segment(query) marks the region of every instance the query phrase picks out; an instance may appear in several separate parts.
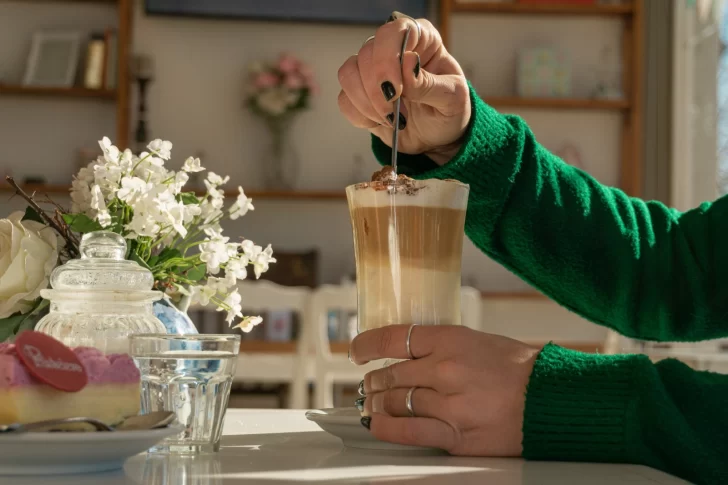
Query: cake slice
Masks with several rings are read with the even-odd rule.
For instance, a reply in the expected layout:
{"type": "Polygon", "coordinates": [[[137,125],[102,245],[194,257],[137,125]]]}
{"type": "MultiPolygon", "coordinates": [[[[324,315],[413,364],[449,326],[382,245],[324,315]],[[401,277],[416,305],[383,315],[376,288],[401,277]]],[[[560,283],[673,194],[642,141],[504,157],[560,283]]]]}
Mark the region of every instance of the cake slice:
{"type": "MultiPolygon", "coordinates": [[[[115,354],[105,355],[97,349],[88,347],[76,347],[73,351],[85,368],[88,376],[88,384],[79,392],[66,392],[58,390],[41,382],[30,374],[18,357],[14,344],[0,343],[0,424],[25,423],[70,417],[87,417],[96,419],[110,425],[118,424],[126,417],[138,414],[140,409],[140,374],[131,357],[125,354],[115,354]]],[[[73,425],[69,429],[91,429],[86,425],[73,425]]]]}

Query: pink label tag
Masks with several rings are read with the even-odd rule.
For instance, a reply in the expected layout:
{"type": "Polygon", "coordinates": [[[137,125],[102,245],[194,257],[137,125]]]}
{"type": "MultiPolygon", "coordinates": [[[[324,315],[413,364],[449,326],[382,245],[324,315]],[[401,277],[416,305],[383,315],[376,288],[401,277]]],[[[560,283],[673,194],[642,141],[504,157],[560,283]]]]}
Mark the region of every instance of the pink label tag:
{"type": "Polygon", "coordinates": [[[76,355],[71,349],[55,339],[45,334],[33,331],[24,331],[18,337],[15,343],[18,357],[27,368],[29,373],[44,383],[64,392],[78,392],[86,386],[88,378],[85,368],[76,355]]]}

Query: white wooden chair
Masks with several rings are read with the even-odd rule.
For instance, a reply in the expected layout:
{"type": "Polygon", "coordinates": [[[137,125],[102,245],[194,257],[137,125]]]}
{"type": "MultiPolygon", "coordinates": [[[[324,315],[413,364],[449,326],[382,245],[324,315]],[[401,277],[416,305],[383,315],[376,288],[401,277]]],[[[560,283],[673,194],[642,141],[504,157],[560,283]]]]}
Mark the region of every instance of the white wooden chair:
{"type": "Polygon", "coordinates": [[[482,331],[485,327],[482,316],[483,315],[482,306],[482,299],[480,291],[471,287],[461,287],[461,324],[475,330],[482,331]]]}
{"type": "Polygon", "coordinates": [[[240,353],[234,381],[269,383],[289,383],[290,391],[288,402],[290,408],[305,408],[307,403],[307,380],[311,371],[311,359],[305,357],[306,352],[305,329],[308,303],[311,290],[306,287],[288,287],[262,280],[254,282],[241,281],[238,286],[246,310],[258,312],[281,310],[289,310],[299,314],[300,328],[296,353],[240,353]],[[297,372],[297,367],[304,366],[301,372],[297,372]]]}

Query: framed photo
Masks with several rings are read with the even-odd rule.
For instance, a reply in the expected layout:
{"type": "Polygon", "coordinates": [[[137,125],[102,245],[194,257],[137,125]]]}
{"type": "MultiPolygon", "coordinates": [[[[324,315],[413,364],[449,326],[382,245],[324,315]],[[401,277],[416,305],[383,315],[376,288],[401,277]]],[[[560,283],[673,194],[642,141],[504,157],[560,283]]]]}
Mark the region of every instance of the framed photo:
{"type": "Polygon", "coordinates": [[[31,48],[23,82],[24,85],[50,87],[73,87],[76,76],[79,60],[82,37],[80,32],[64,31],[66,32],[36,32],[33,36],[31,48]]]}
{"type": "Polygon", "coordinates": [[[428,17],[430,0],[297,0],[207,0],[203,1],[157,0],[144,0],[147,14],[163,15],[222,18],[227,19],[237,18],[242,19],[350,24],[383,24],[394,10],[403,12],[415,18],[428,17]]]}

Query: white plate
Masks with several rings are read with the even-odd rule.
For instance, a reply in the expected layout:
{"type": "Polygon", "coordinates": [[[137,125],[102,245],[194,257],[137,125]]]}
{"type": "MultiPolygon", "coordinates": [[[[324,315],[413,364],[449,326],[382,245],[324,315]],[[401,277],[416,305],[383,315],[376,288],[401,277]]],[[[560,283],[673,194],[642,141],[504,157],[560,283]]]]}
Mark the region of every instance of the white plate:
{"type": "Polygon", "coordinates": [[[306,418],[314,422],[325,431],[341,439],[346,447],[376,450],[416,452],[431,454],[445,453],[440,449],[402,445],[381,441],[374,437],[361,423],[361,415],[356,407],[350,408],[333,408],[318,410],[313,410],[306,412],[306,418]]]}
{"type": "Polygon", "coordinates": [[[4,433],[0,434],[0,475],[45,475],[96,472],[120,469],[127,458],[147,450],[167,437],[181,432],[183,428],[180,424],[173,424],[165,428],[152,430],[101,432],[46,432],[4,433]]]}

